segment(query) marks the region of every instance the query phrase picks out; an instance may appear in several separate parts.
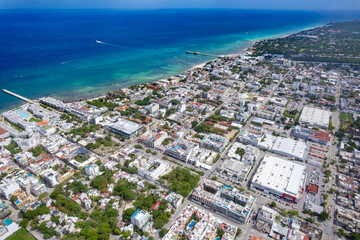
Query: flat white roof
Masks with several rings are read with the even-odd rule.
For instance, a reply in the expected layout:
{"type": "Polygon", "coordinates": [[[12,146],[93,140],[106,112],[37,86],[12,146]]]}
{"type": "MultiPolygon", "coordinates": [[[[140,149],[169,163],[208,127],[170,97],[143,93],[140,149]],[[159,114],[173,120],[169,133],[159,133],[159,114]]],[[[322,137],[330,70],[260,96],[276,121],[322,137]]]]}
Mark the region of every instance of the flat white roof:
{"type": "Polygon", "coordinates": [[[299,184],[301,181],[303,174],[303,172],[305,169],[303,165],[294,164],[292,169],[291,172],[290,179],[289,177],[288,183],[286,189],[287,192],[295,196],[297,195],[299,188],[299,184]]]}
{"type": "Polygon", "coordinates": [[[117,121],[117,122],[110,124],[110,128],[111,127],[117,130],[125,133],[130,135],[142,128],[142,125],[139,124],[125,119],[119,118],[117,121]]]}
{"type": "Polygon", "coordinates": [[[331,112],[329,111],[324,110],[316,108],[305,106],[302,111],[300,118],[300,122],[304,122],[312,125],[316,125],[327,128],[330,120],[331,114],[331,112]]]}
{"type": "Polygon", "coordinates": [[[304,177],[305,165],[268,154],[266,154],[263,159],[258,169],[253,178],[252,182],[265,188],[273,190],[277,192],[284,193],[297,197],[301,195],[299,193],[305,179],[304,177]]]}
{"type": "Polygon", "coordinates": [[[305,156],[307,148],[307,146],[305,142],[299,140],[295,140],[290,138],[278,137],[275,142],[272,148],[273,151],[282,154],[287,155],[290,157],[294,157],[303,160],[305,156]]]}

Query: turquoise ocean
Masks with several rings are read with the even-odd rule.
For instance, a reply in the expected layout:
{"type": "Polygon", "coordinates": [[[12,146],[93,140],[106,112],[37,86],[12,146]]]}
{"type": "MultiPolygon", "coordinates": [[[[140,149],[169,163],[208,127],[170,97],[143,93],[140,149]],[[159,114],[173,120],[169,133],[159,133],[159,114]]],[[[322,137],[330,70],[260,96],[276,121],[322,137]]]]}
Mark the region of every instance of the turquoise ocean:
{"type": "MultiPolygon", "coordinates": [[[[246,47],[256,40],[281,36],[332,22],[356,19],[360,17],[360,12],[314,12],[292,11],[234,10],[215,9],[207,10],[190,9],[134,10],[0,10],[0,87],[32,99],[44,96],[51,96],[64,100],[69,100],[99,96],[106,92],[130,85],[152,81],[181,72],[195,65],[212,60],[212,57],[198,56],[185,54],[186,51],[195,51],[218,55],[223,55],[237,52],[246,47]],[[94,40],[104,42],[98,44],[94,40]]],[[[20,100],[0,92],[0,111],[22,104],[20,100]]]]}

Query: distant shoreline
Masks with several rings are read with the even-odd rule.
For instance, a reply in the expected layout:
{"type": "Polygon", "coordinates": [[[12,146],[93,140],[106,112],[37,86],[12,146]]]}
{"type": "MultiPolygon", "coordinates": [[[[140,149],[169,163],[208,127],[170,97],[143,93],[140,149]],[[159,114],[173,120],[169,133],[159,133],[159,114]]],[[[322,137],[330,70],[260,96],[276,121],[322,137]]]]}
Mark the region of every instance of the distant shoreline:
{"type": "MultiPolygon", "coordinates": [[[[239,54],[249,48],[253,46],[256,42],[264,40],[269,39],[283,38],[299,32],[316,28],[325,26],[327,24],[317,24],[312,26],[302,27],[298,29],[292,30],[282,33],[270,35],[259,37],[252,39],[248,39],[249,43],[236,50],[232,53],[223,55],[224,56],[230,56],[239,54]]],[[[141,82],[143,83],[138,83],[129,85],[127,86],[121,87],[111,91],[106,91],[95,96],[91,97],[83,97],[85,98],[80,97],[75,99],[69,99],[58,97],[55,95],[47,95],[63,101],[68,103],[80,101],[91,101],[97,99],[106,97],[107,93],[110,93],[114,91],[124,89],[133,86],[141,84],[148,83],[149,82],[141,82]]],[[[198,64],[195,65],[183,71],[187,71],[192,70],[196,68],[203,68],[206,64],[207,62],[217,60],[219,60],[215,58],[211,59],[210,59],[205,62],[198,64]]],[[[22,105],[23,104],[16,104],[16,106],[10,106],[1,110],[0,109],[0,113],[2,113],[18,107],[22,105]]],[[[42,97],[46,97],[46,95],[42,96],[34,99],[35,101],[42,97]]],[[[157,79],[150,82],[155,82],[159,80],[160,79],[157,79]]],[[[14,92],[16,93],[16,89],[14,92]]]]}

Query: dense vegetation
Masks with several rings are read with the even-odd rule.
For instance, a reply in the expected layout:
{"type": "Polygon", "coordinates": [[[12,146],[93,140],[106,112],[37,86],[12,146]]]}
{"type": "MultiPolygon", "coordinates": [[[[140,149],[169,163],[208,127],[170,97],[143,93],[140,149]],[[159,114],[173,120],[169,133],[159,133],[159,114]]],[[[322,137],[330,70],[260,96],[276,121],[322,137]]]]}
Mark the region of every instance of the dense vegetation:
{"type": "Polygon", "coordinates": [[[60,211],[68,215],[72,216],[76,216],[81,212],[81,208],[78,203],[75,202],[71,199],[66,196],[64,196],[64,193],[60,184],[59,186],[55,188],[55,189],[50,195],[51,198],[55,200],[54,205],[60,211]]]}
{"type": "Polygon", "coordinates": [[[91,182],[91,186],[100,190],[103,192],[107,191],[107,186],[108,184],[113,182],[112,177],[112,172],[108,170],[106,170],[103,174],[95,177],[91,182]]]}
{"type": "Polygon", "coordinates": [[[84,123],[81,127],[74,129],[72,129],[69,133],[73,135],[74,136],[78,136],[85,137],[86,134],[97,131],[98,130],[101,128],[100,126],[92,124],[84,123]]]}
{"type": "Polygon", "coordinates": [[[10,144],[5,147],[12,155],[16,154],[22,151],[20,147],[18,147],[18,145],[14,142],[12,141],[10,144]]]}
{"type": "Polygon", "coordinates": [[[98,108],[102,107],[106,107],[108,110],[113,111],[115,109],[116,105],[115,103],[109,102],[109,99],[105,98],[101,99],[97,99],[92,101],[87,101],[87,104],[92,105],[98,108]]]}
{"type": "Polygon", "coordinates": [[[136,198],[136,194],[134,191],[136,185],[125,180],[120,180],[116,186],[115,185],[113,194],[121,197],[122,199],[127,200],[133,200],[136,198]]]}
{"type": "Polygon", "coordinates": [[[346,22],[332,23],[323,27],[307,30],[281,38],[260,41],[254,44],[254,52],[255,56],[265,54],[283,54],[287,57],[291,58],[295,60],[304,61],[329,62],[344,63],[360,63],[360,46],[359,42],[360,38],[360,21],[350,21],[346,22]]]}
{"type": "Polygon", "coordinates": [[[172,172],[166,175],[162,176],[161,180],[162,179],[165,180],[168,184],[171,190],[176,192],[180,194],[185,197],[189,195],[193,188],[195,188],[201,178],[199,176],[195,174],[191,174],[191,172],[187,169],[182,168],[180,167],[176,167],[172,172]]]}

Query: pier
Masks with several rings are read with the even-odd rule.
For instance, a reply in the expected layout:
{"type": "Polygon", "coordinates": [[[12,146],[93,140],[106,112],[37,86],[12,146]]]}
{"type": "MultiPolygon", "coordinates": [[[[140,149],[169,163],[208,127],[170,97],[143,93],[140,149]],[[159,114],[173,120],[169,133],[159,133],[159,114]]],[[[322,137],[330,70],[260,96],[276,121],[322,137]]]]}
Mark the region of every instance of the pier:
{"type": "Polygon", "coordinates": [[[219,58],[222,58],[222,56],[213,55],[209,54],[196,52],[186,51],[187,54],[191,54],[198,55],[207,56],[219,58]]]}
{"type": "Polygon", "coordinates": [[[29,99],[15,93],[5,89],[2,89],[2,91],[6,93],[22,100],[30,103],[33,103],[33,101],[29,99]]]}

